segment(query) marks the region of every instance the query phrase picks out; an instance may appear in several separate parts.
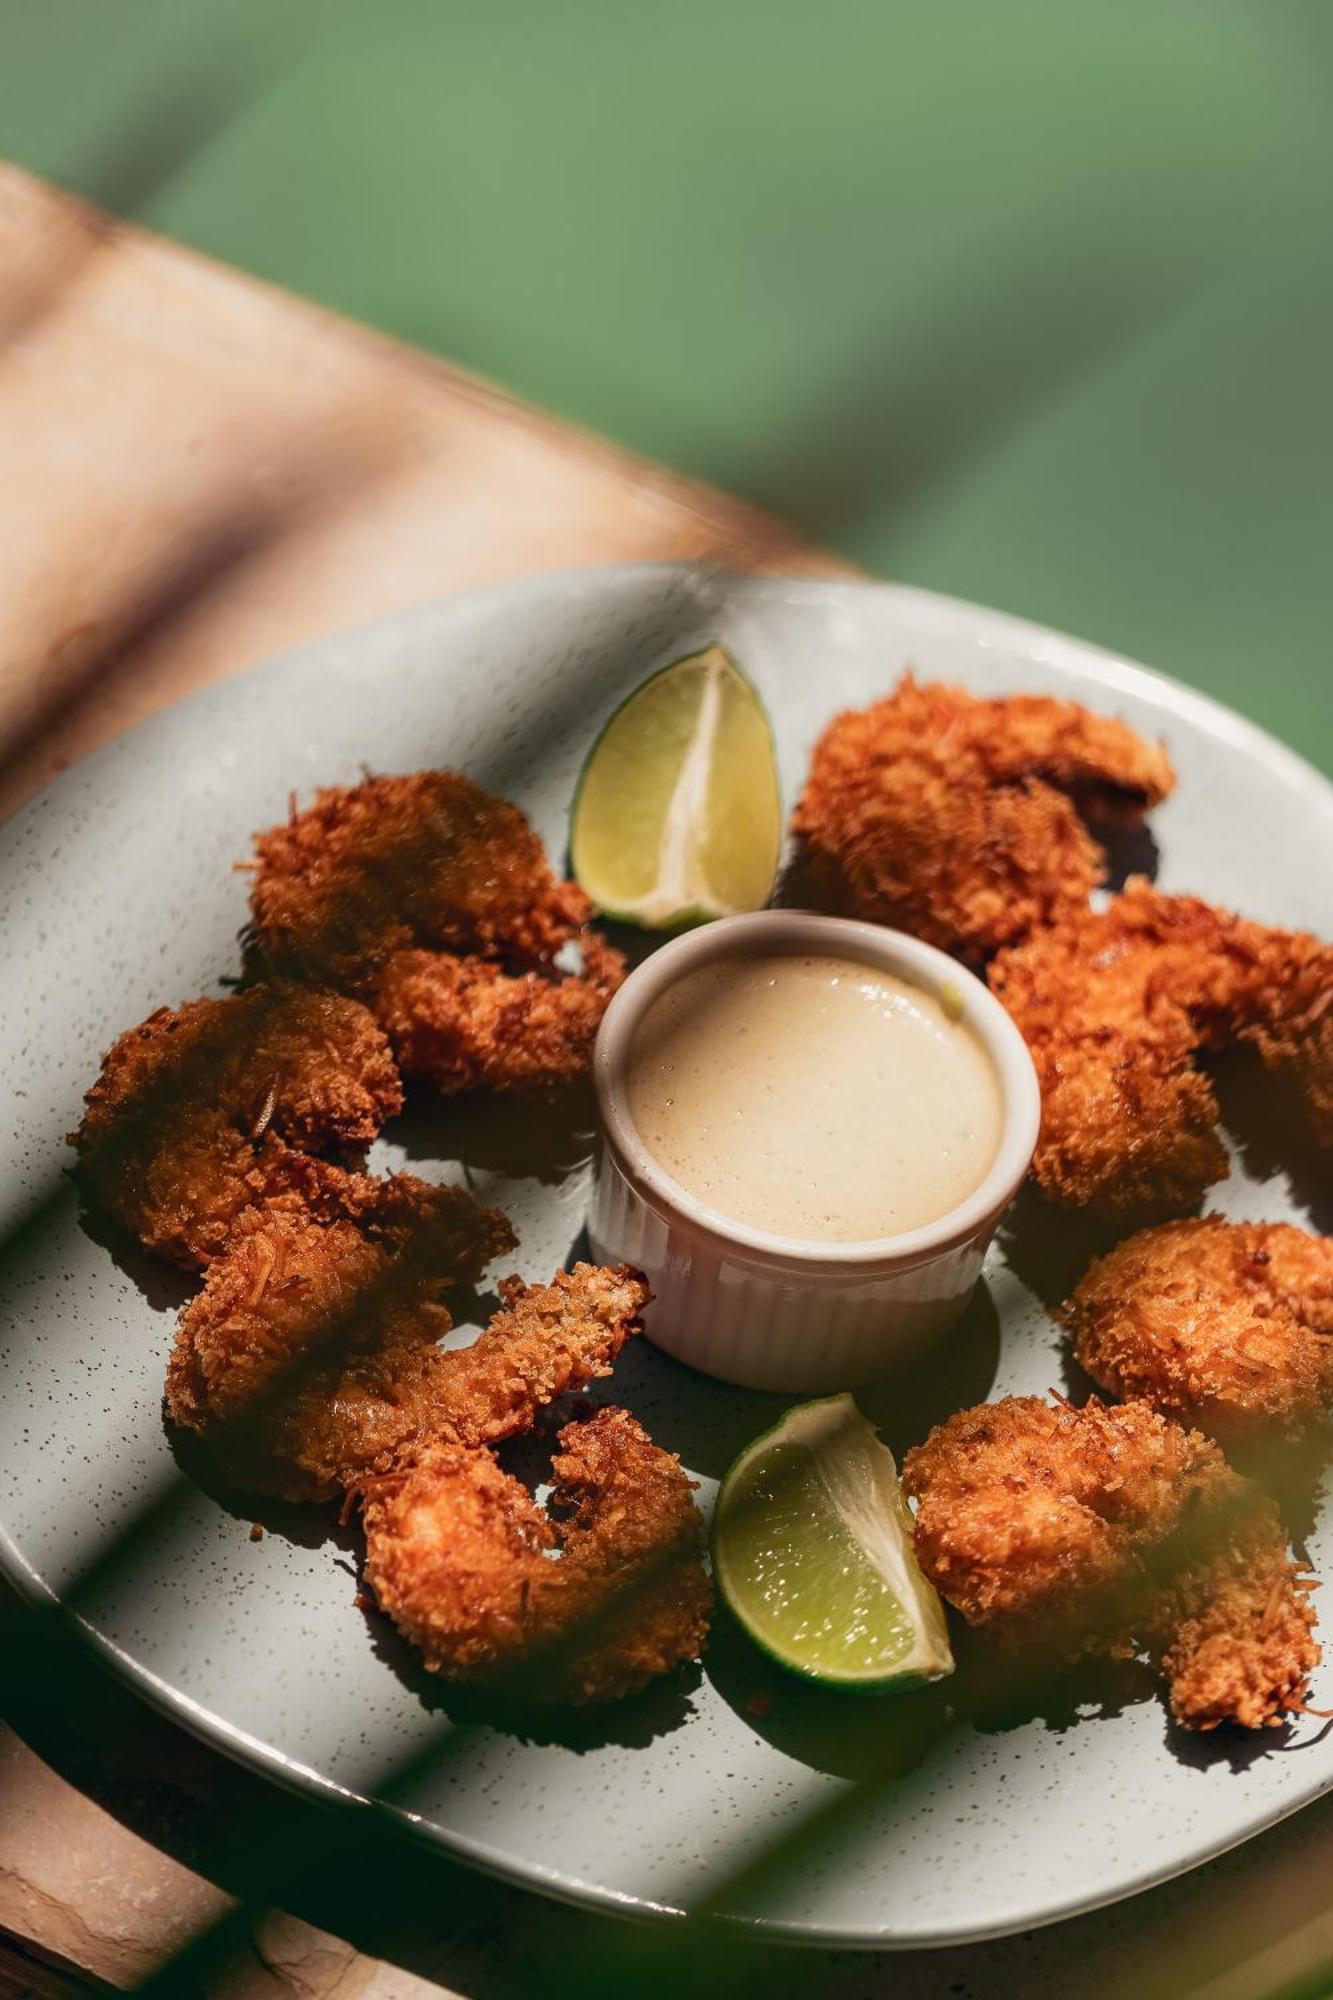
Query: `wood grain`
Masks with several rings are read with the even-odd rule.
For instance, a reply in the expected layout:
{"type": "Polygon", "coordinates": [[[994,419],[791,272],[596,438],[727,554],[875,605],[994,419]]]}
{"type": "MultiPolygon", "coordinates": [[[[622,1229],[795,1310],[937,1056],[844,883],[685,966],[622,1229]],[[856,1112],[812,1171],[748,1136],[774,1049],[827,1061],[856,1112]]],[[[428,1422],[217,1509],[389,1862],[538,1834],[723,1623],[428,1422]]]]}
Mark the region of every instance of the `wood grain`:
{"type": "Polygon", "coordinates": [[[726,567],[835,573],[841,568],[756,509],[627,454],[464,373],[107,217],[11,167],[0,166],[0,434],[9,504],[0,545],[0,815],[66,763],[180,695],[317,635],[492,579],[602,561],[682,558],[726,567]]]}

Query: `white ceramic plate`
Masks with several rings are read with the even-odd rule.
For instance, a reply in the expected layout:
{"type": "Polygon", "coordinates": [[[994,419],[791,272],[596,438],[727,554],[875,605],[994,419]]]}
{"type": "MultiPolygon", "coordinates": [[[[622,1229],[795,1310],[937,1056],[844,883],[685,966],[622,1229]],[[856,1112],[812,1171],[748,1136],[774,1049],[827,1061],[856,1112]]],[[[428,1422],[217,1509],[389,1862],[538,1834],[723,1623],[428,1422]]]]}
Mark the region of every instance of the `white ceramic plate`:
{"type": "MultiPolygon", "coordinates": [[[[983,692],[1052,691],[1119,714],[1168,741],[1181,783],[1154,821],[1163,886],[1198,891],[1262,918],[1333,932],[1333,787],[1284,748],[1196,695],[1103,652],[988,612],[894,587],[726,579],[677,569],[635,568],[552,576],[468,596],[320,644],[181,704],[62,776],[0,835],[6,993],[0,1032],[0,1518],[4,1569],[31,1598],[67,1607],[96,1646],[147,1696],[221,1748],[287,1783],[351,1799],[377,1798],[451,1853],[541,1890],[628,1913],[710,1907],[789,1939],[878,1946],[966,1940],[1034,1925],[1125,1895],[1227,1848],[1333,1786],[1333,1740],[1314,1722],[1249,1743],[1179,1739],[1144,1675],[999,1707],[974,1670],[942,1689],[889,1701],[836,1699],[782,1679],[721,1624],[702,1674],[598,1716],[524,1733],[480,1716],[420,1675],[380,1622],[355,1608],[354,1542],[327,1539],[324,1518],[268,1509],[271,1533],[251,1541],[252,1504],[205,1491],[178,1468],[159,1416],[163,1365],[183,1284],[143,1259],[116,1259],[79,1224],[62,1143],[105,1046],[154,1006],[215,989],[235,967],[249,832],[282,816],[290,789],[438,763],[455,765],[521,803],[558,854],[579,760],[611,707],[660,663],[720,638],[756,679],[776,725],[789,800],[816,734],[834,710],[879,694],[907,664],[983,692]]],[[[887,1414],[897,1444],[955,1403],[1062,1383],[1059,1340],[1029,1280],[1072,1260],[1059,1220],[1029,1217],[988,1266],[989,1293],[933,1389],[887,1414]]],[[[508,1205],[523,1239],[516,1266],[541,1279],[566,1257],[581,1224],[582,1178],[555,1172],[564,1140],[420,1109],[377,1152],[454,1175],[464,1154],[480,1191],[508,1205]]],[[[772,1421],[778,1403],[695,1378],[639,1341],[606,1387],[701,1477],[705,1500],[737,1447],[772,1421]]],[[[1244,1073],[1226,1087],[1248,1137],[1217,1204],[1230,1215],[1307,1220],[1318,1183],[1301,1123],[1263,1117],[1263,1094],[1244,1073]]],[[[1333,1574],[1333,1522],[1311,1535],[1315,1564],[1333,1574]]]]}

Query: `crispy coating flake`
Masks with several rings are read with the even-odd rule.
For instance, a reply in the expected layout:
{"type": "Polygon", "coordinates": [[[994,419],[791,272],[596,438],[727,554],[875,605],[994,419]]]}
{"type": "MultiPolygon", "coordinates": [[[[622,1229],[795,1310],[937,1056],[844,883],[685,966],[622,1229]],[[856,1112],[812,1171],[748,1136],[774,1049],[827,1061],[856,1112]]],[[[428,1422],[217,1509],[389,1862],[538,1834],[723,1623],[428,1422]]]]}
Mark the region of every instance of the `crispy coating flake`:
{"type": "Polygon", "coordinates": [[[445,1094],[475,1087],[499,1090],[534,1088],[571,1080],[587,1072],[593,1042],[608,1001],[624,975],[621,956],[591,934],[583,943],[584,974],[554,981],[535,971],[511,975],[491,961],[418,951],[397,953],[389,962],[380,986],[376,1009],[407,1072],[428,1079],[445,1094]]]}
{"type": "Polygon", "coordinates": [[[399,1075],[385,1036],[364,1006],[335,995],[280,983],[222,999],[202,999],[156,1012],[117,1041],[105,1057],[77,1135],[82,1179],[97,1200],[151,1250],[191,1269],[205,1266],[225,1248],[241,1216],[261,1203],[324,1216],[344,1212],[364,1199],[363,1177],[347,1171],[403,1102],[399,1075]]]}
{"type": "Polygon", "coordinates": [[[1306,934],[1281,931],[1236,917],[1192,897],[1163,895],[1138,877],[1101,912],[1082,911],[996,959],[989,981],[1029,1042],[1042,1088],[1043,1116],[1033,1172],[1043,1192],[1056,1202],[1113,1215],[1179,1212],[1193,1205],[1207,1186],[1227,1175],[1227,1157],[1217,1132],[1218,1105],[1210,1083],[1192,1064],[1195,1053],[1239,1042],[1255,1046],[1269,1069],[1289,1074],[1303,1092],[1319,1137],[1333,1143],[1333,948],[1306,934]]]}
{"type": "Polygon", "coordinates": [[[1061,1312],[1078,1362],[1099,1386],[1118,1398],[1139,1398],[1231,1445],[1262,1435],[1296,1438],[1325,1420],[1333,1403],[1333,1242],[1285,1224],[1241,1224],[1215,1216],[1169,1223],[1134,1234],[1092,1264],[1061,1312]]]}
{"type": "Polygon", "coordinates": [[[1291,1561],[1276,1508],[1257,1486],[1231,1470],[1215,1443],[1136,1402],[1111,1409],[1094,1399],[1083,1409],[1030,1397],[1013,1397],[957,1413],[905,1456],[903,1486],[917,1502],[915,1546],[926,1575],[969,1623],[990,1631],[1007,1647],[1070,1660],[1093,1653],[1129,1654],[1146,1646],[1168,1679],[1173,1714],[1184,1727],[1205,1731],[1228,1721],[1251,1729],[1276,1722],[1304,1705],[1310,1675],[1319,1659],[1305,1577],[1291,1561]]]}
{"type": "Polygon", "coordinates": [[[402,1064],[444,1090],[542,1088],[586,1071],[597,1025],[624,972],[624,960],[588,928],[591,906],[577,885],[557,879],[522,812],[452,771],[428,771],[407,776],[371,777],[352,789],[322,789],[310,808],[256,838],[249,963],[326,983],[366,1000],[387,1029],[402,1064]],[[570,969],[565,953],[583,957],[583,970],[570,969]]]}
{"type": "Polygon", "coordinates": [[[638,1423],[623,1410],[607,1408],[560,1431],[549,1514],[485,1452],[439,1447],[403,1475],[369,1488],[365,1503],[366,1577],[381,1608],[417,1649],[429,1671],[541,1700],[596,1704],[629,1695],[681,1662],[698,1657],[706,1638],[713,1594],[703,1564],[703,1524],[677,1457],[655,1446],[638,1423]]]}
{"type": "Polygon", "coordinates": [[[1085,819],[1135,819],[1170,793],[1175,779],[1164,751],[1118,720],[1097,716],[1073,703],[1029,695],[982,701],[956,686],[919,683],[908,674],[886,700],[836,717],[818,743],[793,824],[808,864],[811,889],[821,903],[851,915],[897,926],[975,963],[1037,928],[1075,914],[1105,873],[1105,858],[1085,819]]]}
{"type": "Polygon", "coordinates": [[[1313,1635],[1314,1614],[1307,1594],[1314,1580],[1291,1563],[1275,1511],[1267,1505],[1242,1511],[1205,1560],[1181,1566],[1161,1601],[1147,1642],[1158,1649],[1175,1719],[1186,1728],[1205,1732],[1227,1723],[1250,1729],[1276,1725],[1306,1705],[1309,1677],[1322,1655],[1313,1635]]]}
{"type": "Polygon", "coordinates": [[[438,1439],[474,1446],[517,1434],[563,1392],[608,1373],[625,1340],[637,1330],[647,1289],[633,1272],[578,1265],[546,1286],[501,1285],[504,1306],[471,1348],[443,1349],[436,1344],[452,1324],[442,1296],[450,1287],[474,1282],[483,1266],[514,1243],[503,1216],[476,1207],[462,1191],[410,1183],[400,1195],[415,1211],[369,1227],[304,1225],[282,1217],[258,1217],[209,1274],[203,1293],[182,1312],[166,1388],[173,1421],[206,1437],[216,1460],[235,1484],[292,1500],[323,1499],[398,1466],[438,1439]]]}

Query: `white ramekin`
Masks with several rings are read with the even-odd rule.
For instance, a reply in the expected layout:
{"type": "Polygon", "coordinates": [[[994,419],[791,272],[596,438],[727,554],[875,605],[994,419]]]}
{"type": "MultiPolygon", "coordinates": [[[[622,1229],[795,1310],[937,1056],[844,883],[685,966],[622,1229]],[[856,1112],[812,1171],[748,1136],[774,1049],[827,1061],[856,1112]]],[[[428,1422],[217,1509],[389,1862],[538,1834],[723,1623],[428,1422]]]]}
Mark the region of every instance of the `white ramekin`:
{"type": "Polygon", "coordinates": [[[998,1221],[1025,1176],[1037,1138],[1040,1108],[1038,1083],[1026,1045],[1007,1013],[983,984],[947,955],[904,934],[871,924],[793,911],[769,911],[710,923],[661,947],[632,973],[610,1004],[598,1035],[593,1068],[602,1126],[588,1231],[599,1260],[629,1263],[644,1271],[655,1297],[645,1316],[645,1332],[662,1349],[703,1372],[754,1389],[810,1393],[856,1386],[915,1356],[959,1317],[973,1290],[998,1221]],[[731,1222],[672,1179],[644,1146],[629,1114],[625,1072],[637,1024],[657,996],[688,971],[726,955],[822,953],[852,958],[939,993],[946,987],[963,999],[966,1017],[993,1061],[1001,1084],[1004,1119],[997,1155],[983,1181],[962,1204],[927,1226],[882,1239],[844,1243],[809,1242],[731,1222]]]}

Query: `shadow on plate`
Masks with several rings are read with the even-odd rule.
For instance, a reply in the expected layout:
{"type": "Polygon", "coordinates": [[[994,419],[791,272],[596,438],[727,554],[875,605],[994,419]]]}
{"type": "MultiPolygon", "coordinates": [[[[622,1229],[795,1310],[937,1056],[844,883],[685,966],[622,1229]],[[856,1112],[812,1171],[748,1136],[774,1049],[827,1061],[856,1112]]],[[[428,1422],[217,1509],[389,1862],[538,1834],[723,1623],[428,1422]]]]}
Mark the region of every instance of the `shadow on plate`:
{"type": "Polygon", "coordinates": [[[953,1620],[950,1625],[957,1671],[938,1683],[877,1695],[852,1694],[820,1687],[782,1669],[748,1639],[724,1607],[719,1607],[704,1663],[707,1676],[730,1709],[774,1748],[821,1773],[860,1782],[891,1783],[909,1776],[946,1737],[969,1729],[984,1735],[1005,1734],[1035,1723],[1057,1734],[1161,1697],[1161,1681],[1144,1662],[1100,1660],[1059,1671],[1012,1659],[953,1620]]]}
{"type": "MultiPolygon", "coordinates": [[[[446,1334],[441,1344],[448,1348],[468,1346],[502,1308],[502,1301],[497,1291],[461,1284],[449,1288],[442,1301],[447,1310],[458,1339],[446,1334]]],[[[514,1253],[507,1253],[505,1263],[511,1263],[514,1253]]]]}
{"type": "Polygon", "coordinates": [[[826,1689],[782,1669],[748,1638],[724,1605],[717,1605],[703,1669],[718,1694],[747,1727],[784,1755],[825,1774],[854,1780],[890,1782],[904,1777],[923,1761],[930,1749],[955,1725],[949,1681],[887,1695],[856,1695],[826,1689]]]}
{"type": "Polygon", "coordinates": [[[164,1405],[162,1413],[163,1430],[176,1465],[184,1477],[212,1502],[235,1519],[308,1550],[328,1543],[349,1554],[359,1549],[359,1536],[352,1527],[339,1524],[337,1503],[295,1503],[234,1487],[221,1475],[204,1439],[171,1423],[164,1405]]]}
{"type": "Polygon", "coordinates": [[[1000,1358],[1001,1332],[999,1315],[984,1279],[980,1282],[962,1318],[937,1347],[857,1391],[856,1400],[897,1458],[953,1412],[986,1400],[994,1383],[1000,1358]]]}
{"type": "Polygon", "coordinates": [[[1321,1511],[1322,1489],[1329,1462],[1330,1434],[1327,1428],[1319,1428],[1300,1440],[1275,1437],[1256,1439],[1246,1444],[1228,1443],[1227,1457],[1235,1469],[1263,1486],[1277,1503],[1279,1512],[1297,1554],[1304,1558],[1309,1537],[1314,1533],[1321,1511]]]}
{"type": "Polygon", "coordinates": [[[1165,1720],[1164,1741],[1169,1754],[1181,1766],[1206,1773],[1222,1765],[1234,1774],[1242,1773],[1269,1756],[1296,1753],[1318,1747],[1327,1737],[1333,1721],[1311,1724],[1307,1718],[1300,1718],[1277,1727],[1250,1731],[1228,1726],[1209,1732],[1186,1731],[1178,1726],[1167,1712],[1165,1720]]]}
{"type": "Polygon", "coordinates": [[[1094,1658],[1058,1670],[1037,1659],[1007,1656],[986,1639],[953,1625],[957,1666],[955,1679],[957,1715],[983,1734],[1005,1734],[1036,1722],[1058,1735],[1092,1721],[1114,1718],[1132,1707],[1163,1698],[1161,1679],[1143,1659],[1094,1658]]]}
{"type": "Polygon", "coordinates": [[[128,1277],[153,1311],[174,1314],[197,1292],[201,1281],[199,1277],[147,1252],[130,1233],[93,1205],[84,1205],[76,1172],[69,1176],[80,1197],[78,1226],[87,1237],[105,1251],[119,1270],[128,1277]]]}
{"type": "Polygon", "coordinates": [[[642,1421],[655,1443],[679,1455],[688,1470],[719,1480],[742,1448],[772,1425],[797,1398],[748,1390],[717,1381],[688,1368],[654,1346],[646,1336],[639,1336],[625,1348],[615,1365],[614,1375],[601,1387],[605,1399],[623,1405],[642,1421]]]}
{"type": "Polygon", "coordinates": [[[828,885],[818,879],[815,861],[810,849],[801,841],[792,841],[783,859],[770,901],[772,907],[800,911],[816,911],[833,915],[852,915],[851,911],[839,905],[836,899],[829,894],[828,885]]]}
{"type": "Polygon", "coordinates": [[[1057,1354],[1061,1391],[1068,1401],[1081,1408],[1091,1397],[1098,1396],[1110,1401],[1119,1400],[1104,1393],[1078,1363],[1066,1338],[1061,1334],[1057,1354]]]}
{"type": "Polygon", "coordinates": [[[683,1725],[694,1711],[693,1695],[703,1680],[698,1663],[685,1665],[626,1700],[586,1709],[499,1698],[483,1690],[450,1683],[426,1671],[417,1653],[365,1595],[359,1602],[373,1652],[429,1714],[444,1718],[459,1729],[485,1728],[527,1744],[562,1747],[580,1754],[612,1745],[641,1749],[683,1725]]]}
{"type": "MultiPolygon", "coordinates": [[[[711,1379],[677,1362],[643,1336],[626,1348],[604,1393],[639,1416],[657,1443],[679,1454],[689,1470],[720,1481],[740,1451],[808,1396],[753,1391],[711,1379]]],[[[995,1305],[983,1280],[965,1314],[942,1345],[857,1391],[857,1401],[897,1456],[957,1408],[986,1399],[997,1373],[1000,1348],[1000,1324],[995,1305]]]]}
{"type": "Polygon", "coordinates": [[[1093,836],[1104,848],[1107,858],[1106,889],[1118,893],[1131,876],[1143,876],[1152,882],[1157,878],[1160,862],[1160,852],[1152,831],[1147,825],[1130,818],[1122,822],[1113,818],[1091,817],[1089,823],[1093,836]]]}
{"type": "MultiPolygon", "coordinates": [[[[647,929],[641,926],[601,917],[595,928],[612,946],[624,956],[631,971],[635,969],[660,948],[695,927],[688,923],[661,929],[647,929]]],[[[572,866],[567,858],[566,871],[572,875],[572,866]]]]}
{"type": "Polygon", "coordinates": [[[584,1165],[591,1156],[596,1125],[595,1105],[590,1084],[584,1079],[546,1095],[526,1096],[467,1093],[449,1098],[418,1087],[410,1091],[404,1111],[385,1128],[383,1139],[401,1145],[411,1162],[460,1162],[465,1166],[500,1174],[510,1178],[535,1178],[546,1184],[559,1184],[584,1165]]]}
{"type": "Polygon", "coordinates": [[[1135,1220],[1109,1221],[1079,1211],[1060,1208],[1046,1200],[1030,1181],[1023,1186],[999,1228],[998,1241],[1008,1266],[1052,1313],[1068,1297],[1093,1260],[1143,1223],[1135,1220]]]}
{"type": "Polygon", "coordinates": [[[1285,1177],[1293,1199],[1305,1210],[1312,1228],[1323,1234],[1333,1233],[1333,1169],[1329,1150],[1318,1143],[1302,1092],[1290,1076],[1270,1073],[1252,1050],[1235,1050],[1207,1065],[1221,1107],[1222,1123],[1235,1142],[1245,1173],[1258,1183],[1285,1177]]]}

